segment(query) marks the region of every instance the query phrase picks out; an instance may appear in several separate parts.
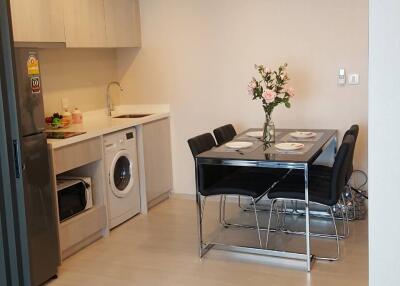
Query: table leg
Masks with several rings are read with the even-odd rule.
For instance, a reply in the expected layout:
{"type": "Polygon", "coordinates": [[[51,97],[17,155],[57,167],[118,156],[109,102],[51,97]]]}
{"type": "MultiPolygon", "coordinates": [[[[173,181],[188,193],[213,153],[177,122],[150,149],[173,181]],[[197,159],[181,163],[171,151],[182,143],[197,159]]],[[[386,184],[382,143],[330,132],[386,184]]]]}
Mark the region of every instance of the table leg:
{"type": "Polygon", "coordinates": [[[197,226],[198,232],[199,252],[199,257],[202,258],[203,254],[203,250],[202,231],[202,213],[201,196],[199,192],[199,183],[198,168],[198,164],[196,159],[195,161],[195,171],[196,191],[196,195],[197,215],[197,226]]]}
{"type": "Polygon", "coordinates": [[[305,202],[306,222],[306,250],[307,258],[306,256],[307,262],[307,271],[310,272],[311,270],[311,259],[310,238],[310,223],[309,202],[309,189],[308,184],[309,178],[308,173],[308,164],[304,164],[304,172],[305,192],[305,202]]]}

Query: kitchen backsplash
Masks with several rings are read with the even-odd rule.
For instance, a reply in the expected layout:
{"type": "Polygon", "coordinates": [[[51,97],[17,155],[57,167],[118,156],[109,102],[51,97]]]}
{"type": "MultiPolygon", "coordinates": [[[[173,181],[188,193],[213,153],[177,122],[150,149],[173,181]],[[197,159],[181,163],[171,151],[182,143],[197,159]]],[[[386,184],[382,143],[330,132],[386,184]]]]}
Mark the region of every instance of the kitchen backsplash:
{"type": "Polygon", "coordinates": [[[62,112],[62,98],[68,98],[70,103],[70,108],[77,107],[83,111],[89,111],[104,108],[106,104],[106,87],[108,82],[117,79],[115,50],[111,49],[42,49],[40,52],[40,59],[45,112],[48,115],[54,112],[62,112]]]}

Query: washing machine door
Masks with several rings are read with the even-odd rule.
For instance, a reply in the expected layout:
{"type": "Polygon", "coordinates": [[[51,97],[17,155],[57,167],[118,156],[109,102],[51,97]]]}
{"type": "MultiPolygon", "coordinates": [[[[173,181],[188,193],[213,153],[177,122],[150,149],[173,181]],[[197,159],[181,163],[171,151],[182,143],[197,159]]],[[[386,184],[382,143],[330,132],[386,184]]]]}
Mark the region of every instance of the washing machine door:
{"type": "Polygon", "coordinates": [[[132,168],[133,164],[132,159],[130,153],[125,150],[120,150],[115,156],[112,162],[109,175],[110,179],[110,183],[111,189],[114,195],[118,197],[123,197],[127,196],[132,189],[134,177],[132,168]]]}

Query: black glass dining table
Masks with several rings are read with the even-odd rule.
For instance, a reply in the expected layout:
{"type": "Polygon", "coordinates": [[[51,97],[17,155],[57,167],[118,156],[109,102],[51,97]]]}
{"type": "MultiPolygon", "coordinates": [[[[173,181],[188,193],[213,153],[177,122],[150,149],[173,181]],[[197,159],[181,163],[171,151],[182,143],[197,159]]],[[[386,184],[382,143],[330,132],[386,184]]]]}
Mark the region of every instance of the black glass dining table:
{"type": "Polygon", "coordinates": [[[277,129],[275,132],[275,143],[266,144],[259,138],[250,136],[256,131],[260,132],[262,130],[253,128],[244,131],[236,136],[232,141],[239,141],[252,142],[251,146],[247,148],[239,149],[230,148],[225,145],[215,147],[196,156],[195,160],[196,170],[196,192],[198,215],[199,249],[201,258],[213,247],[221,249],[243,253],[279,257],[304,261],[306,270],[311,272],[311,266],[313,259],[310,243],[310,217],[308,188],[309,180],[309,168],[326,149],[333,150],[330,155],[333,162],[337,147],[337,131],[329,129],[277,129]],[[221,165],[226,166],[249,167],[291,169],[302,170],[304,173],[304,177],[306,237],[306,253],[297,253],[264,249],[216,244],[211,243],[205,244],[203,240],[203,232],[201,223],[202,213],[201,196],[199,192],[199,176],[198,174],[200,165],[221,165]],[[295,142],[302,143],[303,147],[299,150],[285,151],[276,148],[276,144],[283,142],[295,142]],[[314,132],[313,136],[309,138],[300,138],[292,136],[295,131],[308,132],[314,132]]]}

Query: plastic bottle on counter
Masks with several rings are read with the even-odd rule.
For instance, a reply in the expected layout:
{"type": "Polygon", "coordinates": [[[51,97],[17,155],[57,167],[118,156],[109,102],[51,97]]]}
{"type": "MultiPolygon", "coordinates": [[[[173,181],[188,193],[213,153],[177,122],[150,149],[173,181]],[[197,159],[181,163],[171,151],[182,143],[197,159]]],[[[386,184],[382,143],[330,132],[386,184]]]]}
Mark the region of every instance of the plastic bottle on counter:
{"type": "Polygon", "coordinates": [[[65,118],[68,119],[71,123],[72,121],[72,113],[67,110],[69,109],[65,109],[62,115],[64,119],[65,118]]]}
{"type": "Polygon", "coordinates": [[[77,108],[75,108],[72,112],[72,120],[73,124],[81,124],[83,121],[83,116],[81,111],[77,108]]]}
{"type": "Polygon", "coordinates": [[[63,127],[65,128],[72,124],[72,116],[71,112],[69,112],[67,108],[65,108],[63,113],[62,114],[63,119],[62,117],[62,119],[63,127]]]}

